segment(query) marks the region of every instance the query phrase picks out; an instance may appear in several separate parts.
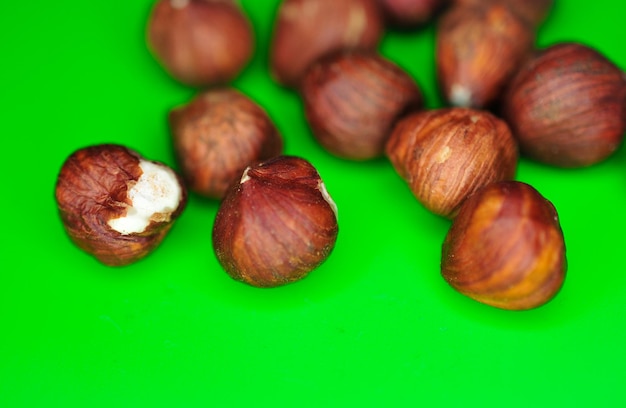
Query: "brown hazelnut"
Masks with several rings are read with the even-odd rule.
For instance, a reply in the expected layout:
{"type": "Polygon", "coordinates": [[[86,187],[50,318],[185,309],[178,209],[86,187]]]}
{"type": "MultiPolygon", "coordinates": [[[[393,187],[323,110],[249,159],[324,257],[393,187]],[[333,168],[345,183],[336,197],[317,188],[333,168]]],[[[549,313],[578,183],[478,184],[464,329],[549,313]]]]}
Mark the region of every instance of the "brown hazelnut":
{"type": "Polygon", "coordinates": [[[349,49],[362,49],[373,50],[377,47],[384,30],[382,18],[375,0],[284,0],[279,7],[275,21],[270,50],[270,69],[275,80],[282,85],[297,88],[306,69],[316,60],[327,54],[349,49]]]}
{"type": "Polygon", "coordinates": [[[540,162],[561,167],[581,167],[598,163],[613,154],[622,142],[626,128],[626,77],[622,71],[598,51],[582,44],[570,43],[560,43],[547,48],[523,65],[512,81],[503,99],[504,115],[519,143],[521,153],[540,162]]]}
{"type": "Polygon", "coordinates": [[[530,185],[515,181],[502,181],[487,186],[468,198],[462,206],[443,243],[441,269],[443,277],[454,289],[467,296],[482,303],[503,309],[518,310],[531,309],[544,304],[554,297],[563,284],[566,270],[565,244],[557,213],[553,205],[530,185]]]}
{"type": "Polygon", "coordinates": [[[62,222],[71,240],[79,247],[106,265],[119,266],[130,264],[146,256],[158,246],[186,205],[186,191],[181,180],[172,169],[161,163],[144,159],[137,153],[121,145],[105,144],[79,149],[70,155],[64,163],[58,176],[55,195],[62,222]]]}
{"type": "Polygon", "coordinates": [[[305,159],[289,156],[280,156],[250,167],[244,171],[239,183],[233,185],[222,202],[216,217],[213,230],[213,245],[218,260],[227,273],[235,279],[257,287],[275,287],[302,279],[311,271],[319,266],[329,255],[334,247],[338,232],[336,206],[330,197],[316,169],[305,159]]]}
{"type": "Polygon", "coordinates": [[[497,99],[521,62],[531,53],[534,41],[534,31],[531,26],[502,4],[495,2],[480,6],[454,6],[442,15],[437,28],[436,53],[437,76],[441,90],[446,101],[453,106],[481,108],[487,107],[497,99]]]}
{"type": "Polygon", "coordinates": [[[307,72],[302,83],[301,93],[304,103],[306,117],[315,137],[326,150],[340,157],[355,160],[364,160],[384,155],[384,145],[393,125],[398,118],[409,111],[421,108],[423,104],[422,94],[414,80],[403,70],[395,64],[373,52],[344,52],[318,60],[307,72]]]}
{"type": "Polygon", "coordinates": [[[251,24],[243,10],[232,0],[158,0],[153,8],[148,22],[147,39],[149,49],[170,75],[182,83],[193,86],[206,86],[226,83],[238,76],[251,59],[254,47],[254,38],[251,24]]]}
{"type": "Polygon", "coordinates": [[[389,23],[393,26],[406,28],[422,26],[430,22],[441,9],[448,4],[449,0],[378,0],[379,3],[389,23]]]}
{"type": "Polygon", "coordinates": [[[398,122],[393,131],[386,145],[386,154],[397,172],[408,184],[415,197],[431,212],[453,219],[465,198],[484,186],[496,181],[512,179],[515,175],[517,164],[517,145],[506,123],[488,112],[464,108],[445,108],[415,113],[398,122]]]}
{"type": "Polygon", "coordinates": [[[453,0],[454,4],[471,5],[484,5],[490,3],[500,3],[504,5],[534,26],[539,26],[545,19],[551,10],[555,0],[453,0]]]}
{"type": "Polygon", "coordinates": [[[190,190],[205,197],[219,199],[223,197],[229,185],[236,181],[245,168],[249,165],[281,154],[283,149],[283,141],[272,121],[264,110],[247,96],[232,88],[205,90],[188,103],[171,111],[169,117],[175,152],[184,179],[190,190]]]}

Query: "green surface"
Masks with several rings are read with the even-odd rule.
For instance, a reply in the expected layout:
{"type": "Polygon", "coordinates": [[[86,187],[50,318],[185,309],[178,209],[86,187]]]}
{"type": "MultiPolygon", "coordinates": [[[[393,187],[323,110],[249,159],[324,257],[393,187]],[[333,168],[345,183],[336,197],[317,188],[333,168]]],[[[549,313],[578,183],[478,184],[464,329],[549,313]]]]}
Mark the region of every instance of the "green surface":
{"type": "MultiPolygon", "coordinates": [[[[104,267],[69,243],[57,215],[53,194],[57,173],[66,156],[81,146],[106,142],[124,143],[150,158],[174,165],[165,115],[170,108],[188,100],[195,92],[172,81],[148,54],[143,37],[151,0],[88,2],[72,0],[4,2],[0,14],[2,161],[3,174],[0,299],[0,407],[58,406],[406,406],[618,406],[626,403],[624,367],[626,360],[626,268],[623,232],[626,228],[626,151],[623,147],[607,161],[587,169],[561,170],[522,160],[517,178],[535,186],[557,206],[566,238],[569,268],[564,288],[552,302],[534,311],[508,312],[481,305],[454,292],[439,275],[440,247],[450,222],[424,211],[384,159],[359,164],[334,158],[317,146],[306,126],[298,96],[275,85],[268,77],[266,52],[276,1],[241,1],[256,27],[257,56],[234,84],[266,108],[286,140],[286,153],[304,156],[318,168],[339,208],[340,232],[336,248],[326,263],[302,282],[265,291],[233,281],[221,270],[212,252],[210,234],[218,203],[192,196],[186,211],[158,250],[144,260],[122,270],[104,267]]],[[[594,46],[624,69],[626,65],[623,1],[557,1],[552,14],[538,32],[541,46],[562,40],[578,40],[594,46]]],[[[416,33],[388,33],[380,50],[415,76],[432,108],[441,104],[434,85],[433,26],[416,33]]]]}

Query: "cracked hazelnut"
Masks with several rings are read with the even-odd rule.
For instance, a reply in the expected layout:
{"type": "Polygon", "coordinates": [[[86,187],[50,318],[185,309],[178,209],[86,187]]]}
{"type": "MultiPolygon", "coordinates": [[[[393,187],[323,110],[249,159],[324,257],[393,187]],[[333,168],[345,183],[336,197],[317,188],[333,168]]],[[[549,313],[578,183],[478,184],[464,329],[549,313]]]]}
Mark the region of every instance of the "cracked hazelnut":
{"type": "Polygon", "coordinates": [[[496,181],[512,179],[515,175],[517,164],[517,145],[506,123],[488,112],[465,108],[444,108],[415,113],[398,122],[386,144],[386,154],[397,172],[408,184],[415,197],[431,212],[449,218],[454,218],[462,202],[470,195],[482,187],[496,181]]]}
{"type": "Polygon", "coordinates": [[[430,22],[441,9],[448,4],[449,0],[378,0],[379,4],[385,15],[389,23],[394,26],[403,28],[416,27],[422,26],[430,22]]]}
{"type": "Polygon", "coordinates": [[[531,26],[502,4],[494,2],[481,6],[466,6],[458,5],[449,9],[442,16],[437,27],[436,52],[437,78],[445,100],[451,105],[462,107],[485,108],[499,98],[505,87],[519,65],[532,52],[535,35],[531,26]]]}
{"type": "Polygon", "coordinates": [[[234,279],[258,287],[275,287],[302,279],[311,271],[319,266],[329,255],[334,247],[338,231],[336,206],[330,197],[316,169],[305,159],[289,156],[280,156],[249,167],[243,173],[240,182],[233,185],[222,202],[216,217],[213,230],[213,245],[218,260],[227,273],[234,279]]]}
{"type": "Polygon", "coordinates": [[[503,100],[504,115],[519,143],[521,153],[540,162],[561,167],[578,167],[587,166],[600,162],[614,153],[622,142],[626,131],[626,76],[621,70],[598,51],[585,45],[574,43],[559,43],[544,49],[522,67],[511,82],[503,100]]]}
{"type": "Polygon", "coordinates": [[[62,222],[71,240],[79,247],[106,265],[119,266],[130,264],[146,256],[158,246],[186,205],[186,190],[176,173],[164,164],[144,159],[137,153],[121,145],[105,144],[79,149],[68,157],[62,166],[56,184],[55,196],[62,222]]]}
{"type": "Polygon", "coordinates": [[[504,181],[491,184],[468,198],[462,206],[443,243],[441,270],[443,278],[455,289],[466,296],[485,304],[504,309],[517,310],[531,309],[543,305],[554,297],[562,286],[566,271],[565,244],[557,213],[553,205],[530,185],[515,181],[504,181]]]}
{"type": "Polygon", "coordinates": [[[384,31],[382,18],[375,0],[285,0],[280,4],[275,21],[270,50],[270,69],[275,80],[285,86],[297,88],[306,69],[315,61],[325,55],[347,49],[363,49],[372,50],[376,49],[384,31]]]}
{"type": "Polygon", "coordinates": [[[222,198],[230,184],[234,183],[248,165],[268,159],[282,153],[283,141],[272,121],[264,110],[247,96],[233,88],[205,90],[188,103],[171,111],[169,119],[175,152],[184,179],[190,190],[205,197],[218,199],[222,198]]]}
{"type": "Polygon", "coordinates": [[[403,70],[395,64],[373,52],[344,52],[318,60],[307,72],[302,83],[301,95],[303,99],[306,117],[316,139],[328,151],[339,157],[355,160],[364,160],[378,157],[384,155],[384,145],[396,120],[402,115],[410,111],[420,109],[423,104],[422,94],[414,80],[403,70]]]}
{"type": "Polygon", "coordinates": [[[251,24],[243,10],[232,0],[158,0],[153,8],[148,22],[147,37],[148,46],[155,57],[172,77],[185,84],[193,86],[206,86],[226,83],[237,77],[251,59],[254,48],[254,38],[251,24]]]}

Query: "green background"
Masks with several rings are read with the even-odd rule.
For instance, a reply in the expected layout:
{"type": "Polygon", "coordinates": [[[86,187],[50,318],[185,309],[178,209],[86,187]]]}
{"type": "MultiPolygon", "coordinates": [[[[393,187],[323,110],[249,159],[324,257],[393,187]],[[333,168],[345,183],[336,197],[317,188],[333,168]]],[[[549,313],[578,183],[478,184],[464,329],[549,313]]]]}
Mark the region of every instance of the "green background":
{"type": "MultiPolygon", "coordinates": [[[[256,57],[233,84],[259,102],[271,116],[286,140],[286,153],[304,156],[317,167],[339,208],[340,235],[329,260],[303,281],[277,289],[257,289],[231,280],[220,268],[211,249],[211,227],[219,203],[191,195],[188,207],[161,246],[147,258],[127,268],[107,268],[73,246],[63,231],[52,195],[57,173],[66,157],[78,147],[105,142],[125,143],[149,158],[174,165],[166,119],[167,110],[190,99],[195,91],[170,80],[146,49],[144,31],[152,0],[3,2],[0,14],[0,106],[2,141],[2,214],[0,294],[0,406],[393,406],[413,404],[471,406],[614,406],[626,404],[624,366],[626,362],[626,264],[625,260],[626,152],[623,147],[607,161],[585,169],[563,170],[521,160],[517,179],[530,183],[557,206],[566,239],[569,268],[564,287],[555,299],[541,308],[524,312],[504,311],[481,305],[454,292],[439,275],[440,250],[449,222],[423,210],[385,159],[359,163],[334,158],[312,140],[297,95],[272,83],[267,71],[267,48],[277,1],[242,0],[256,31],[256,57]]],[[[626,63],[623,1],[557,1],[552,13],[539,30],[538,45],[576,39],[597,48],[624,70],[626,63]]],[[[433,59],[434,26],[412,33],[388,32],[379,49],[413,75],[423,89],[429,108],[442,105],[435,86],[433,59]]]]}

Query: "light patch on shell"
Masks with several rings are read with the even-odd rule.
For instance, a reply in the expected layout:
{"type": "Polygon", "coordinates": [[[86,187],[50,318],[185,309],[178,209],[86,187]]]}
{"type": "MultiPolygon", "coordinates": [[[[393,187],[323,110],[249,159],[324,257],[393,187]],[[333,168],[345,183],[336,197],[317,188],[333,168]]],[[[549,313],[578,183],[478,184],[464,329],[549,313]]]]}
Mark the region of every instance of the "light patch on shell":
{"type": "Polygon", "coordinates": [[[344,39],[348,45],[356,45],[360,39],[366,27],[367,20],[365,11],[361,5],[354,5],[350,10],[346,26],[346,30],[344,34],[344,39]]]}
{"type": "Polygon", "coordinates": [[[170,4],[172,8],[177,9],[182,9],[189,5],[190,1],[191,0],[170,0],[170,4]]]}
{"type": "Polygon", "coordinates": [[[144,232],[148,225],[153,221],[168,222],[172,213],[177,209],[181,202],[183,191],[176,175],[169,167],[140,159],[139,166],[143,172],[134,185],[128,189],[127,195],[131,203],[125,216],[107,221],[108,225],[114,230],[124,235],[144,232]]]}
{"type": "Polygon", "coordinates": [[[438,153],[436,157],[436,162],[439,164],[445,163],[449,158],[451,155],[452,150],[451,150],[449,146],[444,146],[438,153]]]}
{"type": "Polygon", "coordinates": [[[250,171],[250,166],[248,166],[244,171],[241,178],[240,183],[241,185],[249,180],[250,180],[250,176],[248,175],[249,169],[250,171]]]}
{"type": "Polygon", "coordinates": [[[450,102],[453,106],[462,107],[470,107],[472,103],[472,97],[471,90],[464,86],[459,84],[453,84],[450,90],[449,97],[450,102]]]}
{"type": "Polygon", "coordinates": [[[338,218],[338,209],[335,202],[334,201],[331,197],[326,188],[325,184],[320,180],[317,187],[325,201],[329,204],[334,213],[336,218],[338,218]]]}

